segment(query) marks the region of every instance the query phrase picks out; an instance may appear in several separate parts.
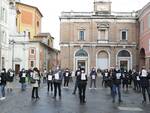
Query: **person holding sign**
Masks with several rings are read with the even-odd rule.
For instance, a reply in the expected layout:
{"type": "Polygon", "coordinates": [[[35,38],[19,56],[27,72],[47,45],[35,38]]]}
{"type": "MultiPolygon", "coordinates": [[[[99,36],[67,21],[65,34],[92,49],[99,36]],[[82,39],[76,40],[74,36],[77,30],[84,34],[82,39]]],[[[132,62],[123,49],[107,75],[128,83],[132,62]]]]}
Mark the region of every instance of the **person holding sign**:
{"type": "Polygon", "coordinates": [[[87,76],[84,69],[81,69],[81,73],[78,77],[77,75],[78,84],[79,94],[80,103],[86,103],[85,99],[85,95],[87,83],[87,76]]]}
{"type": "Polygon", "coordinates": [[[39,99],[38,90],[39,85],[38,82],[40,78],[40,73],[38,69],[38,68],[35,67],[33,70],[33,73],[31,77],[34,78],[32,79],[36,81],[33,83],[32,84],[32,88],[33,86],[32,91],[32,99],[39,99]]]}
{"type": "Polygon", "coordinates": [[[64,80],[64,87],[67,87],[68,88],[69,81],[71,74],[68,68],[67,67],[64,73],[63,72],[64,80]]]}
{"type": "Polygon", "coordinates": [[[3,68],[0,74],[0,84],[1,92],[1,96],[0,100],[2,100],[6,99],[5,95],[5,91],[6,81],[6,70],[7,69],[3,68]]]}
{"type": "Polygon", "coordinates": [[[80,77],[81,72],[81,68],[79,66],[75,73],[75,77],[76,77],[74,89],[72,94],[74,94],[75,96],[76,92],[78,85],[78,80],[77,79],[79,75],[80,77]]]}
{"type": "Polygon", "coordinates": [[[92,88],[92,84],[94,84],[94,88],[96,89],[96,81],[97,73],[95,69],[96,68],[92,68],[91,72],[90,73],[91,80],[90,87],[91,88],[92,88]]]}
{"type": "Polygon", "coordinates": [[[9,69],[7,72],[7,91],[12,91],[13,89],[13,85],[14,77],[14,73],[12,69],[9,69]]]}
{"type": "Polygon", "coordinates": [[[21,90],[24,91],[25,91],[26,87],[26,77],[27,75],[24,68],[20,71],[19,75],[20,79],[19,81],[21,84],[21,90]]]}
{"type": "Polygon", "coordinates": [[[146,90],[147,92],[149,101],[150,103],[150,91],[149,87],[150,89],[149,80],[150,78],[146,69],[145,70],[145,66],[143,66],[141,71],[140,74],[140,80],[142,91],[143,99],[142,103],[146,103],[147,99],[146,98],[146,90]]]}
{"type": "Polygon", "coordinates": [[[53,71],[51,70],[50,69],[47,75],[47,90],[49,93],[49,89],[51,86],[51,93],[53,90],[53,80],[54,76],[53,75],[53,71]]]}
{"type": "Polygon", "coordinates": [[[56,99],[57,91],[58,88],[59,99],[61,99],[61,90],[62,76],[62,72],[58,66],[56,70],[54,73],[54,97],[52,98],[56,99]]]}
{"type": "Polygon", "coordinates": [[[120,70],[114,70],[112,74],[112,93],[113,101],[111,102],[115,103],[115,99],[117,94],[118,94],[118,101],[119,103],[122,102],[121,97],[121,93],[120,89],[121,87],[121,83],[122,75],[120,70]]]}

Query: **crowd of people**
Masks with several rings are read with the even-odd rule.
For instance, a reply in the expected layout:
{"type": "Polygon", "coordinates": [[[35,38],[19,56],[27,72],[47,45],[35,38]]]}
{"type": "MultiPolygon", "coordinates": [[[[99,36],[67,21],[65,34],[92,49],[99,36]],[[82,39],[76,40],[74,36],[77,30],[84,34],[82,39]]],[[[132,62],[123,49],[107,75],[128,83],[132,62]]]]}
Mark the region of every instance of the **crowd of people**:
{"type": "MultiPolygon", "coordinates": [[[[121,91],[122,93],[121,89],[122,87],[123,91],[129,92],[129,86],[133,86],[131,87],[137,92],[142,92],[143,98],[142,104],[147,102],[146,96],[146,92],[147,92],[149,101],[150,101],[150,87],[149,82],[150,76],[150,72],[145,69],[145,67],[142,68],[141,71],[134,70],[129,70],[114,68],[108,70],[108,69],[102,71],[98,71],[94,68],[92,68],[88,76],[86,72],[85,73],[85,69],[80,67],[76,70],[74,74],[67,68],[64,70],[60,69],[59,65],[55,70],[51,70],[47,71],[46,69],[42,72],[39,71],[36,67],[32,69],[27,70],[23,69],[19,72],[19,82],[21,85],[21,91],[26,91],[26,88],[27,84],[31,84],[32,86],[31,98],[34,99],[39,99],[40,97],[38,93],[39,88],[42,80],[44,84],[47,84],[47,92],[49,92],[53,93],[53,98],[56,99],[58,94],[59,99],[63,98],[62,97],[61,90],[61,86],[62,84],[64,88],[68,88],[69,87],[69,83],[72,79],[72,76],[75,76],[75,79],[73,93],[71,93],[75,95],[78,88],[78,91],[79,99],[82,104],[86,103],[86,91],[88,79],[89,79],[90,83],[89,89],[95,89],[97,88],[96,83],[98,76],[98,74],[101,74],[102,78],[102,87],[106,88],[109,87],[110,89],[110,93],[112,97],[112,102],[115,103],[116,101],[116,97],[118,94],[118,103],[122,102],[121,91]]],[[[7,72],[5,68],[3,68],[0,74],[0,80],[1,96],[0,100],[2,100],[6,99],[5,91],[7,87],[7,92],[12,92],[13,90],[13,84],[15,76],[14,71],[10,68],[7,72]]]]}

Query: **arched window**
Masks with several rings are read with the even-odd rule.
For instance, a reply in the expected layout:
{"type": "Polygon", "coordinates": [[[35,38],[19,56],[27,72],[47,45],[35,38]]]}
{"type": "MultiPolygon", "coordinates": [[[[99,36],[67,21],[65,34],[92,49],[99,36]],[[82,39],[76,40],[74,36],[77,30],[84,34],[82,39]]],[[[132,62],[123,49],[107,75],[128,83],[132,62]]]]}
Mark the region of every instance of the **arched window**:
{"type": "Polygon", "coordinates": [[[81,49],[80,50],[76,52],[75,56],[78,57],[78,56],[83,57],[87,57],[88,55],[88,54],[85,50],[81,49]]]}
{"type": "Polygon", "coordinates": [[[130,57],[130,53],[128,51],[124,50],[123,50],[118,53],[118,57],[130,57]]]}

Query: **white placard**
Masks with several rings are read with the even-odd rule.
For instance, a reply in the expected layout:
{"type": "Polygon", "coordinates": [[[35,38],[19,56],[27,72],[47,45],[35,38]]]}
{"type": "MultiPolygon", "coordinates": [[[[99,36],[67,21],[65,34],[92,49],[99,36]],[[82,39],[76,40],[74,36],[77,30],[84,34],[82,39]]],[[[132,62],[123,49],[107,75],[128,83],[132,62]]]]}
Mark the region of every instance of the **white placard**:
{"type": "Polygon", "coordinates": [[[121,73],[117,73],[116,75],[117,79],[120,79],[121,75],[121,73]]]}
{"type": "Polygon", "coordinates": [[[52,80],[52,75],[48,75],[48,80],[52,80]]]}
{"type": "Polygon", "coordinates": [[[136,77],[139,82],[140,78],[140,77],[138,76],[136,77]]]}
{"type": "Polygon", "coordinates": [[[11,71],[10,73],[10,77],[13,77],[13,73],[11,71]]]}
{"type": "Polygon", "coordinates": [[[59,73],[56,73],[55,76],[55,80],[59,80],[59,73]]]}
{"type": "Polygon", "coordinates": [[[80,75],[80,72],[77,72],[77,75],[80,75]]]}
{"type": "Polygon", "coordinates": [[[26,77],[26,74],[24,73],[22,73],[22,77],[26,77]]]}
{"type": "Polygon", "coordinates": [[[105,73],[105,77],[109,76],[108,75],[108,73],[105,73]]]}
{"type": "Polygon", "coordinates": [[[0,78],[0,82],[2,80],[1,76],[0,78]]]}
{"type": "Polygon", "coordinates": [[[97,77],[94,75],[92,75],[92,79],[95,79],[97,77]]]}
{"type": "Polygon", "coordinates": [[[66,77],[70,76],[69,75],[68,71],[66,74],[66,77]]]}
{"type": "Polygon", "coordinates": [[[86,80],[86,76],[83,72],[81,75],[81,80],[86,80]]]}
{"type": "Polygon", "coordinates": [[[147,71],[146,70],[142,70],[142,72],[141,76],[146,77],[147,75],[147,71]]]}

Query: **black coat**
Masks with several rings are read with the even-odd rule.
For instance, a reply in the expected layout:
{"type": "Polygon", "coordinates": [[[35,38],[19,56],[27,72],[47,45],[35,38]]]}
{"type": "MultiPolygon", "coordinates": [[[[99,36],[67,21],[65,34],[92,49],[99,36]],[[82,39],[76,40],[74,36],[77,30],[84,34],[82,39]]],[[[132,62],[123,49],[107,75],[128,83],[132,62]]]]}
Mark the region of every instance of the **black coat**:
{"type": "Polygon", "coordinates": [[[25,72],[21,71],[19,74],[20,80],[19,82],[21,83],[25,83],[26,82],[26,78],[27,74],[25,72]]]}
{"type": "Polygon", "coordinates": [[[0,85],[6,85],[6,74],[7,76],[6,72],[2,73],[0,75],[0,85]]]}
{"type": "Polygon", "coordinates": [[[143,77],[144,76],[140,76],[140,81],[141,87],[149,87],[149,76],[143,77]]]}
{"type": "Polygon", "coordinates": [[[7,74],[7,81],[9,82],[13,82],[14,77],[14,73],[8,71],[7,74]]]}

